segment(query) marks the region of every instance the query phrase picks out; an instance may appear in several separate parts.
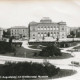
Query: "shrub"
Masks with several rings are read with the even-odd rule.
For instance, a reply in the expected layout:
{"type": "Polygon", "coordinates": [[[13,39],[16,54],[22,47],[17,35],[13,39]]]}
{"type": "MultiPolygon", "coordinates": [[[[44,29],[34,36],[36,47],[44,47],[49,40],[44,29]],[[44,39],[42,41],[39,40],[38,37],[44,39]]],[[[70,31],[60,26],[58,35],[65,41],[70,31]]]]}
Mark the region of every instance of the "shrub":
{"type": "Polygon", "coordinates": [[[58,69],[53,65],[50,64],[48,65],[43,66],[43,64],[35,63],[29,62],[25,62],[21,63],[23,62],[16,63],[12,63],[8,62],[4,65],[0,66],[0,77],[1,75],[4,76],[26,76],[24,75],[33,76],[47,76],[51,77],[57,74],[58,73],[58,69]]]}
{"type": "Polygon", "coordinates": [[[15,50],[16,49],[12,46],[10,46],[8,42],[0,42],[0,54],[3,54],[7,52],[14,52],[15,50]]]}

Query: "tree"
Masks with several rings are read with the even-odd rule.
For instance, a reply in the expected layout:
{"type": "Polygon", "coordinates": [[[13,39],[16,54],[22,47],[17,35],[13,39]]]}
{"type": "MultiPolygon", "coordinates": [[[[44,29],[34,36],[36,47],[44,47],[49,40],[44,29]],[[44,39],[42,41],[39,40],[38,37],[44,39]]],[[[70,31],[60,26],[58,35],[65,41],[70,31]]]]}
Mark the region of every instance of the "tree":
{"type": "Polygon", "coordinates": [[[39,56],[47,57],[54,56],[54,55],[57,56],[61,56],[62,54],[60,50],[60,49],[55,46],[51,45],[52,46],[48,46],[42,49],[42,51],[40,51],[39,56]]]}
{"type": "Polygon", "coordinates": [[[3,31],[3,37],[9,38],[10,36],[10,30],[6,30],[8,31],[3,31]]]}
{"type": "Polygon", "coordinates": [[[42,39],[43,40],[46,38],[43,36],[42,39]]]}
{"type": "Polygon", "coordinates": [[[12,35],[9,39],[9,45],[11,46],[13,38],[15,37],[13,36],[12,35]]]}
{"type": "Polygon", "coordinates": [[[74,31],[71,31],[70,34],[72,37],[74,42],[74,40],[75,35],[74,31]]]}

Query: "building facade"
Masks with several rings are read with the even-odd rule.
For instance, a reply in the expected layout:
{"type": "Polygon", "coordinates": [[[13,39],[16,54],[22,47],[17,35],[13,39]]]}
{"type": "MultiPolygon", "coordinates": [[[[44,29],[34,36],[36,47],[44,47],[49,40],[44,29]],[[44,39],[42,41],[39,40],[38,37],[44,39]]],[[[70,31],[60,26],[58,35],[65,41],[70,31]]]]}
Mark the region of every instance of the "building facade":
{"type": "Polygon", "coordinates": [[[17,39],[24,38],[28,38],[28,28],[24,26],[14,26],[16,27],[11,27],[10,30],[10,36],[13,36],[17,39]]]}
{"type": "Polygon", "coordinates": [[[45,39],[47,37],[52,37],[53,39],[60,38],[58,39],[63,39],[67,37],[67,29],[66,22],[60,22],[56,23],[52,22],[52,20],[48,18],[44,17],[46,18],[41,19],[40,22],[33,22],[29,23],[29,27],[28,25],[29,31],[29,38],[30,40],[33,39],[37,40],[41,39],[45,39]]]}
{"type": "Polygon", "coordinates": [[[4,29],[0,28],[0,40],[2,40],[3,36],[3,30],[4,29]]]}

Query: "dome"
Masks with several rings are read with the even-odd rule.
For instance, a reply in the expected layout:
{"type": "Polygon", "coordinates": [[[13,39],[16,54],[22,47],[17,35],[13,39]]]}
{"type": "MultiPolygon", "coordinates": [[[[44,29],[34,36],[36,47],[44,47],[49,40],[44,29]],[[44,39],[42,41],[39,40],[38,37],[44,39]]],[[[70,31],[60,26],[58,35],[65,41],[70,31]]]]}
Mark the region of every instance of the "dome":
{"type": "Polygon", "coordinates": [[[66,22],[60,21],[62,22],[57,23],[61,25],[66,25],[66,22]]]}
{"type": "Polygon", "coordinates": [[[48,17],[44,17],[39,21],[42,23],[51,23],[53,21],[48,17]]]}

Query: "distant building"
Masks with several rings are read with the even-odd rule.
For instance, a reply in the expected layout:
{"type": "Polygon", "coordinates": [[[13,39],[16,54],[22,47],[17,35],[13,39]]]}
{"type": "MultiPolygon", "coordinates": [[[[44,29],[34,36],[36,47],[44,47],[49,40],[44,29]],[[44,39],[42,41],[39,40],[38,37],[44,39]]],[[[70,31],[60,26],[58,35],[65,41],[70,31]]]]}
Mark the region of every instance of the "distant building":
{"type": "Polygon", "coordinates": [[[79,38],[80,38],[80,28],[79,26],[77,30],[76,28],[76,37],[79,38]]]}
{"type": "Polygon", "coordinates": [[[67,28],[67,35],[70,35],[70,29],[72,28],[68,27],[67,28]]]}
{"type": "Polygon", "coordinates": [[[4,29],[0,28],[0,40],[2,40],[3,36],[3,30],[4,29]]]}
{"type": "Polygon", "coordinates": [[[24,26],[14,26],[16,27],[11,27],[10,30],[10,36],[13,36],[17,39],[23,38],[27,38],[28,40],[28,28],[24,26]]]}
{"type": "Polygon", "coordinates": [[[77,37],[79,37],[79,32],[80,28],[78,27],[70,27],[70,36],[72,32],[73,34],[74,32],[75,37],[74,35],[75,39],[77,37]]]}
{"type": "Polygon", "coordinates": [[[61,22],[63,21],[56,23],[52,22],[52,20],[46,17],[44,17],[44,18],[39,21],[41,22],[30,22],[28,27],[29,29],[29,37],[30,41],[32,39],[38,40],[41,39],[45,39],[47,37],[52,37],[53,39],[60,38],[58,39],[63,39],[67,38],[67,27],[66,22],[61,22]]]}

